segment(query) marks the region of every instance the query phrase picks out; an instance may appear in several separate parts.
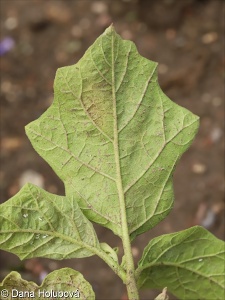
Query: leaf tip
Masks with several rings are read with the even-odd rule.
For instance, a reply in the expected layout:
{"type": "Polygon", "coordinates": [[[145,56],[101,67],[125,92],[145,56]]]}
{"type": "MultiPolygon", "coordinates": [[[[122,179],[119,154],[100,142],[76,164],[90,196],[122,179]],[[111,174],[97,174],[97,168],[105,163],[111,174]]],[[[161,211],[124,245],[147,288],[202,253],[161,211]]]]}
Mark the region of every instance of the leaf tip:
{"type": "Polygon", "coordinates": [[[107,35],[108,34],[113,34],[111,33],[116,32],[115,29],[114,25],[112,22],[110,26],[106,28],[105,32],[103,34],[107,35]]]}

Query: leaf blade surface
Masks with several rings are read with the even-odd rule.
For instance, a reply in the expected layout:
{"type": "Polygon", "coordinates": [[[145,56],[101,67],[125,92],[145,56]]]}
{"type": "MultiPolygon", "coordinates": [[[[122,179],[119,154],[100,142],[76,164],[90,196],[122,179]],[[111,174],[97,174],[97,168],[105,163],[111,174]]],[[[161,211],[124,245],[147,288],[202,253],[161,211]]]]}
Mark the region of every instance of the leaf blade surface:
{"type": "Polygon", "coordinates": [[[139,263],[138,272],[141,270],[138,280],[138,284],[140,288],[160,288],[166,285],[171,292],[180,299],[202,299],[204,294],[204,299],[208,299],[223,300],[225,289],[225,246],[224,242],[218,239],[202,227],[196,226],[189,229],[176,233],[163,235],[152,240],[147,246],[139,263]]]}
{"type": "Polygon", "coordinates": [[[84,56],[76,65],[59,69],[56,76],[54,87],[54,101],[50,108],[37,120],[26,126],[26,132],[35,149],[51,166],[65,184],[66,195],[71,195],[75,196],[82,210],[89,219],[113,230],[116,235],[121,236],[121,201],[125,202],[127,221],[130,235],[132,239],[137,235],[148,230],[160,222],[171,210],[173,203],[172,174],[175,166],[182,153],[188,148],[196,133],[198,126],[198,117],[172,102],[161,90],[158,84],[156,71],[157,63],[150,61],[141,56],[132,42],[123,40],[115,31],[113,27],[109,27],[95,42],[87,51],[84,56]]]}
{"type": "Polygon", "coordinates": [[[16,195],[0,206],[0,221],[1,227],[0,234],[0,249],[9,251],[15,254],[21,259],[36,257],[46,257],[58,259],[63,259],[77,257],[87,257],[95,254],[91,250],[100,248],[96,234],[92,225],[88,219],[84,216],[73,197],[64,197],[51,194],[31,184],[26,184],[16,195]]]}

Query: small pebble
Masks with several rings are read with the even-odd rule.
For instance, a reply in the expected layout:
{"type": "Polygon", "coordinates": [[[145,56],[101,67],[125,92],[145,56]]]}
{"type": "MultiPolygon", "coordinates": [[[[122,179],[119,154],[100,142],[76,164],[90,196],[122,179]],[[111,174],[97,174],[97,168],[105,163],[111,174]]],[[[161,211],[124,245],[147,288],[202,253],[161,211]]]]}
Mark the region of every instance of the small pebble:
{"type": "Polygon", "coordinates": [[[91,6],[92,13],[93,12],[97,14],[99,14],[106,13],[108,9],[107,4],[102,1],[94,1],[91,6]]]}
{"type": "Polygon", "coordinates": [[[11,89],[12,85],[10,81],[3,81],[2,79],[1,86],[1,91],[4,93],[8,93],[11,89]]]}
{"type": "Polygon", "coordinates": [[[206,166],[205,165],[200,163],[197,163],[192,166],[192,171],[197,174],[201,174],[205,173],[206,169],[206,166]]]}
{"type": "Polygon", "coordinates": [[[133,37],[132,32],[130,30],[126,29],[127,30],[123,30],[121,33],[121,35],[124,39],[128,40],[131,40],[133,37]]]}
{"type": "Polygon", "coordinates": [[[218,34],[215,32],[211,32],[207,33],[202,36],[202,40],[203,44],[210,44],[214,42],[218,39],[218,34]]]}
{"type": "Polygon", "coordinates": [[[76,38],[81,38],[83,36],[83,32],[80,26],[76,25],[74,25],[71,30],[71,34],[76,38]]]}
{"type": "Polygon", "coordinates": [[[139,253],[139,249],[135,247],[132,247],[132,253],[134,257],[137,257],[139,253]]]}
{"type": "Polygon", "coordinates": [[[216,216],[213,210],[209,209],[211,210],[208,210],[206,215],[203,220],[202,220],[200,225],[206,228],[207,229],[211,227],[214,223],[216,219],[216,216]]]}
{"type": "Polygon", "coordinates": [[[49,191],[49,192],[53,194],[57,194],[58,193],[58,189],[57,186],[53,185],[50,185],[45,188],[49,191]]]}
{"type": "MultiPolygon", "coordinates": [[[[50,1],[50,5],[47,11],[46,12],[48,18],[52,21],[56,23],[63,24],[67,23],[71,20],[72,16],[72,12],[67,6],[59,5],[55,5],[57,4],[53,2],[52,4],[50,1]]],[[[60,1],[58,1],[56,2],[60,3],[60,1]]]]}
{"type": "Polygon", "coordinates": [[[166,74],[168,71],[168,66],[164,64],[159,64],[158,70],[159,74],[166,74]]]}
{"type": "Polygon", "coordinates": [[[222,99],[219,97],[214,97],[212,100],[212,102],[213,106],[217,107],[221,105],[222,103],[222,99]]]}
{"type": "Polygon", "coordinates": [[[18,137],[6,137],[2,138],[1,144],[3,152],[4,151],[12,151],[19,148],[22,144],[22,139],[18,137]]]}
{"type": "Polygon", "coordinates": [[[213,143],[214,141],[214,143],[219,141],[221,138],[223,134],[223,132],[221,128],[217,127],[213,129],[210,133],[210,137],[212,141],[213,143]]]}
{"type": "Polygon", "coordinates": [[[19,183],[20,187],[23,187],[28,182],[33,184],[41,188],[44,188],[44,179],[42,175],[32,170],[25,170],[27,171],[23,172],[19,179],[19,183]]]}
{"type": "Polygon", "coordinates": [[[104,27],[102,28],[107,27],[112,23],[112,19],[111,19],[110,15],[109,15],[106,13],[102,14],[98,17],[97,23],[99,25],[97,26],[104,27]]]}
{"type": "Polygon", "coordinates": [[[14,17],[10,17],[6,19],[5,24],[4,24],[6,29],[11,30],[12,30],[16,28],[17,28],[18,24],[18,20],[14,17]]]}
{"type": "MultiPolygon", "coordinates": [[[[216,214],[218,214],[224,211],[225,209],[225,203],[223,202],[218,202],[220,203],[215,203],[212,207],[213,212],[216,214]]],[[[222,186],[222,191],[224,191],[224,186],[222,186]]]]}

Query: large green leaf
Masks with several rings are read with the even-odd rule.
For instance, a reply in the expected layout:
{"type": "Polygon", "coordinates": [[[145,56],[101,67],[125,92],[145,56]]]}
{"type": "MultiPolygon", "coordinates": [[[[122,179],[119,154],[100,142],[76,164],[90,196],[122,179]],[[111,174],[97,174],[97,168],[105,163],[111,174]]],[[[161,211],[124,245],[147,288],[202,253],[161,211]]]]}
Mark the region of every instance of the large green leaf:
{"type": "Polygon", "coordinates": [[[0,285],[0,289],[2,296],[8,294],[8,296],[0,298],[6,300],[23,298],[24,299],[38,299],[42,300],[47,299],[73,299],[90,300],[94,300],[95,296],[91,286],[78,271],[73,270],[69,268],[62,268],[64,269],[57,270],[47,275],[40,287],[33,282],[29,282],[22,279],[19,273],[13,271],[6,277],[0,285]]]}
{"type": "Polygon", "coordinates": [[[66,195],[75,197],[84,213],[88,218],[113,230],[115,234],[121,236],[124,212],[127,218],[129,232],[132,238],[139,234],[148,230],[164,219],[171,209],[173,202],[172,175],[174,167],[181,155],[189,146],[197,130],[198,124],[198,117],[172,102],[161,90],[157,82],[156,63],[148,60],[139,55],[135,46],[132,42],[122,40],[111,25],[93,44],[78,63],[72,66],[61,68],[57,71],[54,87],[54,101],[50,108],[37,120],[26,126],[27,134],[37,152],[48,162],[65,184],[66,195]]]}
{"type": "Polygon", "coordinates": [[[139,263],[139,266],[136,272],[139,274],[138,283],[140,288],[152,287],[153,288],[160,288],[167,286],[169,290],[180,299],[197,300],[201,299],[216,300],[224,300],[225,292],[225,246],[224,242],[218,239],[202,227],[197,226],[177,233],[163,235],[152,240],[145,249],[142,258],[139,263]]]}
{"type": "Polygon", "coordinates": [[[1,226],[0,233],[0,248],[7,251],[14,253],[22,259],[34,257],[46,257],[60,259],[79,257],[85,257],[93,255],[96,248],[100,248],[94,229],[91,223],[83,214],[73,196],[67,197],[59,196],[51,194],[31,184],[26,184],[19,193],[0,206],[0,222],[1,226]]]}

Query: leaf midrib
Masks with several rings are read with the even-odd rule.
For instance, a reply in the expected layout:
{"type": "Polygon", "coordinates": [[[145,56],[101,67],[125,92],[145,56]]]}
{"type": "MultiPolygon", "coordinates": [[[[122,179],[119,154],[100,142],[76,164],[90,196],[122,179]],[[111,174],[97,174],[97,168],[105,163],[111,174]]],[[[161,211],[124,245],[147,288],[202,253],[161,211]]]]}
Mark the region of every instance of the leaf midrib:
{"type": "Polygon", "coordinates": [[[120,214],[122,234],[122,240],[126,240],[128,233],[128,229],[126,212],[125,199],[122,182],[121,169],[120,161],[119,148],[119,134],[118,130],[117,109],[116,97],[115,76],[115,69],[114,48],[114,38],[115,34],[113,30],[111,32],[111,50],[112,48],[111,54],[112,64],[111,68],[112,72],[112,94],[113,110],[114,126],[113,130],[114,136],[113,144],[114,148],[114,153],[116,169],[116,184],[118,193],[120,209],[120,214]]]}

